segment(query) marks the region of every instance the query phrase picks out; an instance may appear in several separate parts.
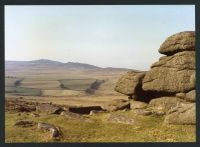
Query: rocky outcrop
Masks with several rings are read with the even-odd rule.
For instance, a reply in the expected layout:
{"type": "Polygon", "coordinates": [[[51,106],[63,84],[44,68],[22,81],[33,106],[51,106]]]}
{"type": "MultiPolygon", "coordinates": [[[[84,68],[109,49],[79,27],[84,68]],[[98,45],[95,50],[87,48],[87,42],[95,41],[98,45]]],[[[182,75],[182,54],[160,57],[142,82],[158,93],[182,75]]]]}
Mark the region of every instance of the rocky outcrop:
{"type": "Polygon", "coordinates": [[[183,104],[179,105],[168,111],[166,118],[165,116],[164,124],[170,124],[187,125],[192,125],[196,124],[196,105],[195,103],[191,103],[189,104],[183,104]]]}
{"type": "Polygon", "coordinates": [[[167,113],[166,122],[169,122],[169,124],[195,124],[194,121],[195,116],[194,113],[194,106],[190,109],[189,104],[196,101],[196,81],[195,46],[195,32],[191,31],[186,31],[175,34],[167,38],[160,47],[159,50],[160,53],[166,55],[160,58],[157,62],[153,63],[150,70],[142,73],[129,72],[121,77],[116,85],[115,89],[116,91],[129,96],[135,96],[137,101],[144,101],[149,104],[143,108],[143,104],[132,103],[130,108],[134,110],[137,114],[144,115],[150,115],[150,114],[158,116],[163,115],[167,113]],[[193,114],[191,116],[187,116],[189,112],[193,114]],[[188,119],[191,117],[191,123],[188,119]],[[170,111],[173,110],[173,113],[170,111]]]}
{"type": "Polygon", "coordinates": [[[160,54],[171,55],[178,52],[185,51],[190,51],[195,50],[195,32],[191,31],[187,31],[183,32],[177,33],[167,38],[165,42],[163,43],[159,49],[160,54]]]}

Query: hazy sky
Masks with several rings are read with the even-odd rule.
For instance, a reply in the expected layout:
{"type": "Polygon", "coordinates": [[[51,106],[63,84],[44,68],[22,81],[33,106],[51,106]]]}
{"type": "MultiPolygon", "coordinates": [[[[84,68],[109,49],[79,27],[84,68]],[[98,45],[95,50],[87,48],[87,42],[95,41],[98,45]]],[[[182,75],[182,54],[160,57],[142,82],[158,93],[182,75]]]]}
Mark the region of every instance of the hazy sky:
{"type": "Polygon", "coordinates": [[[167,5],[159,6],[147,5],[141,6],[137,5],[97,6],[74,6],[70,6],[5,6],[5,56],[6,60],[18,60],[23,61],[41,59],[49,59],[64,62],[78,62],[87,63],[102,67],[120,67],[144,70],[148,70],[151,64],[156,61],[162,55],[157,52],[161,44],[168,36],[181,31],[195,31],[195,7],[192,5],[167,5]]]}

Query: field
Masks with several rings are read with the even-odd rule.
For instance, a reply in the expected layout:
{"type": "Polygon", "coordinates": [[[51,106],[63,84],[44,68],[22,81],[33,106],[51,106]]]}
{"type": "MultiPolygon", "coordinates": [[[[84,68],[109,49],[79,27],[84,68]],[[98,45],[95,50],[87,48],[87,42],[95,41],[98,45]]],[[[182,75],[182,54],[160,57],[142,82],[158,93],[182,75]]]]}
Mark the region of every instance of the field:
{"type": "Polygon", "coordinates": [[[39,89],[32,88],[20,87],[10,86],[6,86],[5,88],[5,92],[10,94],[13,95],[19,95],[24,96],[25,95],[36,96],[40,96],[41,94],[41,90],[39,89]]]}

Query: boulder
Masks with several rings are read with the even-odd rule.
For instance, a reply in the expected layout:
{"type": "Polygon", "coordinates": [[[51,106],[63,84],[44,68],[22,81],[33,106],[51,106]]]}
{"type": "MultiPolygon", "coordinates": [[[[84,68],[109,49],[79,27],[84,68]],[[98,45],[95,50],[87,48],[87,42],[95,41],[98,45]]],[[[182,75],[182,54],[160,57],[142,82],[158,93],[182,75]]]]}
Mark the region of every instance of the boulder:
{"type": "Polygon", "coordinates": [[[164,124],[168,124],[181,125],[195,125],[196,123],[196,104],[194,103],[190,103],[186,104],[183,104],[179,105],[168,111],[164,121],[164,124]]]}
{"type": "Polygon", "coordinates": [[[187,31],[183,32],[177,33],[167,38],[161,46],[160,45],[159,52],[162,54],[169,55],[173,55],[175,53],[184,51],[188,51],[195,50],[195,32],[193,31],[187,31]]]}
{"type": "Polygon", "coordinates": [[[130,102],[129,101],[121,100],[117,100],[110,102],[106,104],[102,105],[102,109],[108,111],[114,111],[126,109],[130,109],[130,102]]]}
{"type": "Polygon", "coordinates": [[[156,98],[151,100],[148,106],[148,109],[150,109],[154,112],[165,112],[165,113],[172,108],[175,107],[181,103],[184,103],[184,100],[181,99],[176,97],[159,97],[161,98],[156,98]]]}
{"type": "Polygon", "coordinates": [[[62,110],[62,108],[56,105],[51,104],[47,103],[43,104],[39,104],[36,108],[37,111],[39,112],[51,114],[60,114],[62,110]]]}
{"type": "Polygon", "coordinates": [[[142,86],[143,90],[148,91],[152,91],[164,93],[176,93],[185,92],[190,90],[195,89],[196,80],[195,73],[195,52],[191,51],[184,51],[186,52],[182,52],[172,55],[174,56],[160,58],[160,60],[152,65],[152,66],[151,70],[147,72],[142,82],[143,84],[142,86]]]}
{"type": "Polygon", "coordinates": [[[137,95],[137,89],[139,85],[141,85],[143,77],[144,77],[145,73],[146,72],[137,72],[133,71],[129,71],[120,78],[119,79],[117,83],[116,82],[115,91],[116,91],[123,94],[130,96],[133,95],[137,95]]]}
{"type": "Polygon", "coordinates": [[[148,104],[144,102],[138,101],[130,101],[130,108],[133,109],[142,109],[146,108],[148,104]]]}

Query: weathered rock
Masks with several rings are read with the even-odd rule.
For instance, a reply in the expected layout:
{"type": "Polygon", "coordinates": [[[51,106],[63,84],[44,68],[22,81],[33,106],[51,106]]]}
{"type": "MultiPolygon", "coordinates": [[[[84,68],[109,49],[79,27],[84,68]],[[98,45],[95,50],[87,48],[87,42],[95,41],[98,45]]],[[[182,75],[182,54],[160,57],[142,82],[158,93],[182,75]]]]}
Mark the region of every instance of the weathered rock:
{"type": "Polygon", "coordinates": [[[134,119],[131,118],[127,116],[120,114],[110,114],[109,118],[106,120],[109,122],[114,123],[129,124],[134,124],[135,123],[134,119]]]}
{"type": "Polygon", "coordinates": [[[174,55],[170,57],[167,57],[161,58],[159,62],[154,63],[151,70],[147,72],[143,80],[143,84],[142,88],[147,91],[163,92],[168,93],[178,93],[188,91],[194,89],[195,89],[196,80],[195,73],[195,53],[192,51],[184,51],[186,52],[181,52],[174,55]]]}
{"type": "Polygon", "coordinates": [[[110,111],[114,111],[126,109],[130,109],[130,102],[122,100],[117,100],[110,102],[102,106],[103,110],[110,111]]]}
{"type": "Polygon", "coordinates": [[[30,127],[36,124],[32,121],[25,121],[21,120],[19,121],[18,121],[13,125],[17,126],[26,127],[30,127]]]}
{"type": "Polygon", "coordinates": [[[186,93],[186,98],[184,98],[188,101],[195,102],[196,100],[196,90],[191,90],[193,91],[188,91],[190,92],[186,93]]]}
{"type": "Polygon", "coordinates": [[[172,108],[175,107],[181,103],[182,103],[185,101],[181,99],[176,97],[159,97],[161,98],[152,99],[149,104],[148,107],[150,109],[154,112],[166,112],[172,108]]]}
{"type": "Polygon", "coordinates": [[[187,101],[194,102],[196,101],[196,90],[192,90],[187,93],[178,93],[177,92],[176,97],[178,97],[187,101]]]}
{"type": "Polygon", "coordinates": [[[51,104],[45,103],[47,104],[39,104],[36,108],[37,111],[40,112],[51,114],[60,114],[62,110],[62,108],[58,106],[51,104]]]}
{"type": "Polygon", "coordinates": [[[51,137],[54,138],[59,137],[61,134],[60,130],[58,129],[60,128],[58,128],[53,125],[46,123],[38,123],[38,127],[37,125],[38,129],[50,131],[51,133],[51,137]]]}
{"type": "Polygon", "coordinates": [[[147,116],[152,114],[153,113],[149,110],[143,109],[136,109],[135,112],[137,115],[142,115],[147,116]]]}
{"type": "Polygon", "coordinates": [[[164,124],[168,124],[185,125],[195,125],[196,123],[196,104],[194,103],[191,103],[187,104],[182,104],[168,111],[166,118],[165,116],[164,124]]]}
{"type": "Polygon", "coordinates": [[[146,108],[148,104],[144,102],[138,101],[130,101],[130,108],[133,109],[142,109],[146,108]]]}
{"type": "Polygon", "coordinates": [[[102,111],[103,109],[102,110],[101,106],[71,106],[67,109],[70,111],[75,113],[84,114],[89,114],[90,112],[90,111],[94,110],[98,111],[102,111]]]}
{"type": "Polygon", "coordinates": [[[188,51],[195,50],[195,32],[193,31],[187,31],[183,32],[177,33],[167,38],[164,42],[160,47],[159,51],[161,54],[170,55],[171,55],[178,52],[184,51],[188,51]]]}
{"type": "Polygon", "coordinates": [[[137,89],[138,85],[140,85],[145,74],[145,72],[137,72],[133,71],[129,71],[121,77],[116,84],[115,88],[115,92],[116,91],[123,94],[130,96],[131,95],[137,94],[137,89]]]}

